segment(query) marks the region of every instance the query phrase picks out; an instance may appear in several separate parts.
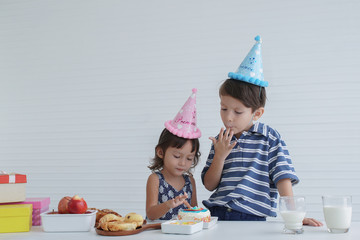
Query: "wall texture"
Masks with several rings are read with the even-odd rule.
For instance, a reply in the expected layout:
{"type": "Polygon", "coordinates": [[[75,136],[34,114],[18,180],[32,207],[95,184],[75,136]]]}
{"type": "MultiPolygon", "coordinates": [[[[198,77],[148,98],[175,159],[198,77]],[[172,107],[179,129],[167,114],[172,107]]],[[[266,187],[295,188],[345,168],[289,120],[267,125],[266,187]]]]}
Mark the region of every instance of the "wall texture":
{"type": "Polygon", "coordinates": [[[359,161],[360,135],[359,57],[360,53],[360,2],[356,0],[248,1],[229,0],[221,1],[150,1],[128,0],[122,1],[66,0],[62,1],[24,0],[0,0],[0,170],[28,174],[27,196],[51,196],[51,208],[56,208],[61,196],[78,194],[83,196],[91,207],[114,209],[124,214],[133,211],[145,214],[145,183],[150,172],[147,167],[165,120],[172,119],[190,94],[192,88],[197,87],[198,124],[203,133],[201,140],[202,159],[194,174],[197,181],[199,203],[211,194],[201,184],[200,173],[205,163],[210,146],[209,136],[215,136],[222,125],[219,115],[218,87],[230,71],[235,70],[254,43],[253,38],[260,33],[263,39],[263,58],[265,79],[270,83],[265,114],[261,120],[279,131],[287,143],[296,169],[301,181],[294,189],[295,194],[307,196],[308,216],[322,219],[321,196],[325,194],[353,195],[353,220],[360,220],[360,165],[359,161]]]}

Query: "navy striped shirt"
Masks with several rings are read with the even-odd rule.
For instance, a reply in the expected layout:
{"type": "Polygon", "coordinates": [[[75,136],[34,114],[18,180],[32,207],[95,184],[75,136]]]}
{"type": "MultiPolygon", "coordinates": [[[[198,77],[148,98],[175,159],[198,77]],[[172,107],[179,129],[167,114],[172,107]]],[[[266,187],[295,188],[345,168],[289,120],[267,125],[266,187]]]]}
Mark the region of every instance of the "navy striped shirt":
{"type": "MultiPolygon", "coordinates": [[[[279,180],[287,178],[291,179],[292,184],[297,184],[299,180],[296,174],[293,166],[285,143],[278,132],[265,124],[256,122],[248,131],[243,132],[238,140],[234,135],[231,142],[236,141],[237,143],[225,160],[220,182],[215,191],[208,200],[204,200],[203,203],[206,207],[221,206],[227,207],[237,211],[258,216],[276,216],[277,200],[278,193],[276,185],[279,180]]],[[[214,145],[212,144],[208,159],[201,175],[203,183],[204,181],[204,176],[213,160],[214,154],[214,145]]]]}

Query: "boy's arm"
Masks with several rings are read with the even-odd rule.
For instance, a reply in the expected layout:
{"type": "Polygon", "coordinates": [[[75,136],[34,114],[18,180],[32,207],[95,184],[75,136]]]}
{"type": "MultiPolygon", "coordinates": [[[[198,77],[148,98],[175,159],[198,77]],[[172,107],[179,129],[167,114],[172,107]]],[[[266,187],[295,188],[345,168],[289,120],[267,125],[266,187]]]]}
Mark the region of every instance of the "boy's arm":
{"type": "Polygon", "coordinates": [[[197,203],[196,185],[195,180],[191,175],[190,179],[192,186],[192,196],[190,205],[193,207],[198,206],[197,203]]]}
{"type": "MultiPolygon", "coordinates": [[[[292,186],[291,181],[289,178],[285,178],[278,181],[277,186],[278,191],[281,197],[282,196],[293,196],[292,186]]],[[[319,221],[313,218],[304,218],[303,223],[304,225],[317,226],[322,226],[323,224],[319,221]]]]}
{"type": "Polygon", "coordinates": [[[224,164],[225,158],[218,157],[217,154],[215,154],[212,162],[209,168],[204,176],[204,185],[207,190],[212,191],[217,187],[220,181],[224,164]]]}
{"type": "Polygon", "coordinates": [[[288,178],[284,178],[286,179],[282,179],[277,182],[277,188],[280,196],[293,196],[292,185],[291,180],[288,178]]]}
{"type": "Polygon", "coordinates": [[[220,132],[217,139],[213,137],[208,138],[213,142],[215,155],[212,162],[204,176],[204,185],[207,190],[212,191],[218,187],[221,177],[224,164],[226,158],[230,153],[236,144],[236,140],[231,144],[231,140],[233,136],[233,131],[227,131],[225,132],[224,128],[221,128],[220,132]]]}

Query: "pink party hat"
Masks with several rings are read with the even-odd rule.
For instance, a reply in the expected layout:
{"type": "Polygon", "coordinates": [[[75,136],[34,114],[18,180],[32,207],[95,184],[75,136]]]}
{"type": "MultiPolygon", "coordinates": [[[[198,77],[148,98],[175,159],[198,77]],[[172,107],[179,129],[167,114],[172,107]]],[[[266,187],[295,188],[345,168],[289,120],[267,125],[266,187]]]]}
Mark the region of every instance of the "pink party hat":
{"type": "Polygon", "coordinates": [[[197,89],[194,88],[191,95],[173,120],[166,121],[165,124],[166,129],[170,131],[173,134],[180,137],[188,139],[193,139],[201,137],[201,131],[197,127],[196,122],[197,124],[196,109],[196,95],[197,89]]]}

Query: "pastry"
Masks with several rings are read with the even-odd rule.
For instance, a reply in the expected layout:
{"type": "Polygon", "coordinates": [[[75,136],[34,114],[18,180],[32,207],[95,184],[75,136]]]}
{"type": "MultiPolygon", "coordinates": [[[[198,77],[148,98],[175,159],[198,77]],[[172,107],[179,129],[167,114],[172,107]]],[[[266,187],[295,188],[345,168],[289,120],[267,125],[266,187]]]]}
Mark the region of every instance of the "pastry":
{"type": "Polygon", "coordinates": [[[121,215],[114,211],[110,209],[103,209],[101,210],[97,209],[96,218],[96,227],[98,224],[100,219],[104,216],[108,214],[113,214],[118,216],[121,217],[121,215]]]}
{"type": "Polygon", "coordinates": [[[108,223],[111,222],[123,222],[124,220],[124,218],[122,217],[120,217],[114,214],[106,214],[106,215],[102,217],[99,221],[98,227],[99,227],[104,230],[107,231],[109,231],[108,227],[108,223]]]}
{"type": "Polygon", "coordinates": [[[110,231],[131,231],[136,229],[137,228],[137,224],[134,222],[130,223],[126,223],[122,221],[109,221],[111,222],[107,222],[107,229],[110,231]]]}
{"type": "MultiPolygon", "coordinates": [[[[129,231],[134,230],[139,227],[141,227],[144,221],[143,217],[141,215],[134,213],[130,213],[125,216],[127,217],[122,217],[114,214],[112,213],[107,213],[107,214],[103,216],[99,219],[99,223],[97,224],[97,228],[106,231],[129,231]]],[[[101,211],[104,212],[111,212],[111,210],[105,209],[101,211]]]]}
{"type": "Polygon", "coordinates": [[[139,214],[135,213],[130,213],[125,216],[125,220],[123,220],[127,223],[131,223],[135,222],[137,225],[137,227],[141,227],[142,226],[144,221],[143,217],[139,214]]]}

